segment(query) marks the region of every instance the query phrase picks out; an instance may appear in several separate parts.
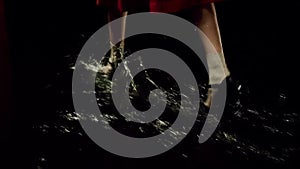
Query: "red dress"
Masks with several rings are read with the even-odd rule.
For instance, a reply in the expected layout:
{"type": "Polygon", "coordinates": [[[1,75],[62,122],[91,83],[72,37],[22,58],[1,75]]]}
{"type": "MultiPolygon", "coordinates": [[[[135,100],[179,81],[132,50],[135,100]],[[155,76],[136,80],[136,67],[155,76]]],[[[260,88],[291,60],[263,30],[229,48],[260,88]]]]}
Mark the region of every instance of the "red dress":
{"type": "Polygon", "coordinates": [[[169,13],[176,12],[193,7],[193,6],[197,6],[214,2],[221,1],[219,0],[150,0],[150,11],[153,12],[162,12],[169,13]]]}
{"type": "Polygon", "coordinates": [[[222,0],[96,0],[97,4],[97,5],[101,5],[105,6],[109,8],[117,8],[121,12],[132,9],[136,9],[140,7],[138,6],[143,6],[147,5],[150,12],[160,12],[171,13],[176,12],[193,7],[194,6],[206,4],[214,2],[221,1],[222,0]]]}

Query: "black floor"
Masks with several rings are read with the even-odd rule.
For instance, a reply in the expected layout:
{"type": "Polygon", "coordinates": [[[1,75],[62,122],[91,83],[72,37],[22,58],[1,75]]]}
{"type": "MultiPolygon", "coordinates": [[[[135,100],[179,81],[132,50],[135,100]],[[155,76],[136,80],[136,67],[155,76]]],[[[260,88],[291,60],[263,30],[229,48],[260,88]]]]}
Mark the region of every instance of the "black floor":
{"type": "Polygon", "coordinates": [[[45,169],[70,168],[106,168],[208,168],[232,167],[255,168],[299,168],[300,153],[299,138],[300,117],[298,105],[298,82],[299,32],[298,20],[300,3],[292,2],[279,2],[281,3],[226,1],[218,4],[217,8],[225,55],[233,77],[229,83],[229,94],[226,109],[220,125],[214,135],[205,143],[201,145],[184,142],[169,152],[149,159],[128,159],[109,154],[94,144],[82,130],[78,121],[72,119],[74,110],[72,103],[72,71],[77,55],[87,39],[104,24],[104,13],[101,9],[96,7],[93,0],[82,0],[78,2],[69,0],[59,1],[28,1],[15,0],[6,2],[7,10],[8,26],[11,48],[11,60],[13,68],[13,88],[14,96],[12,119],[13,132],[10,140],[4,151],[9,160],[4,160],[10,165],[5,168],[41,168],[45,169]]]}

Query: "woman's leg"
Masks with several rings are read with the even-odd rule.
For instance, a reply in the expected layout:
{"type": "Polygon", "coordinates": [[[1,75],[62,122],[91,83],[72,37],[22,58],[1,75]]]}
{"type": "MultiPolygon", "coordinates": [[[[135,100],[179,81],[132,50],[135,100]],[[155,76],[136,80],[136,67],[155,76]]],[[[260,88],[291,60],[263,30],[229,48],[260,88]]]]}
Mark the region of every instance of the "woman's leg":
{"type": "Polygon", "coordinates": [[[109,26],[109,35],[111,43],[111,50],[110,54],[109,61],[111,68],[109,69],[115,69],[120,61],[124,58],[123,57],[125,46],[125,40],[124,40],[126,28],[126,18],[129,13],[133,13],[142,12],[148,11],[149,7],[149,0],[129,0],[131,1],[125,0],[107,0],[108,5],[106,6],[109,6],[107,13],[107,19],[109,26]],[[109,22],[119,18],[122,17],[121,24],[112,26],[109,22]]]}
{"type": "Polygon", "coordinates": [[[118,63],[123,57],[124,50],[125,46],[125,39],[124,41],[125,34],[126,22],[126,18],[128,13],[127,11],[119,13],[117,13],[117,14],[110,11],[109,10],[108,15],[109,34],[111,46],[110,54],[110,58],[109,61],[113,66],[115,69],[118,63]],[[114,28],[110,23],[110,22],[121,17],[122,17],[121,23],[119,25],[115,25],[114,28]]]}
{"type": "Polygon", "coordinates": [[[127,14],[126,10],[124,13],[121,7],[120,0],[102,0],[102,5],[106,7],[107,12],[106,13],[106,18],[108,25],[109,34],[110,46],[110,53],[108,57],[104,60],[101,62],[104,64],[102,68],[102,72],[106,74],[109,74],[115,70],[118,64],[122,59],[124,51],[125,44],[124,40],[125,32],[126,18],[127,14]],[[121,23],[112,25],[111,22],[116,19],[120,18],[122,17],[121,23]]]}
{"type": "MultiPolygon", "coordinates": [[[[220,34],[215,7],[213,3],[209,3],[211,4],[202,5],[198,7],[192,9],[192,13],[194,24],[198,26],[203,32],[207,37],[211,43],[211,44],[207,44],[204,40],[204,47],[206,51],[207,61],[208,66],[209,70],[209,84],[212,85],[216,85],[222,83],[222,82],[226,77],[230,75],[230,73],[227,67],[224,56],[223,51],[220,34]],[[212,43],[213,47],[214,45],[215,50],[210,47],[212,43]]],[[[210,106],[211,102],[211,99],[214,93],[217,92],[210,88],[208,92],[207,99],[205,103],[206,106],[210,106]]]]}

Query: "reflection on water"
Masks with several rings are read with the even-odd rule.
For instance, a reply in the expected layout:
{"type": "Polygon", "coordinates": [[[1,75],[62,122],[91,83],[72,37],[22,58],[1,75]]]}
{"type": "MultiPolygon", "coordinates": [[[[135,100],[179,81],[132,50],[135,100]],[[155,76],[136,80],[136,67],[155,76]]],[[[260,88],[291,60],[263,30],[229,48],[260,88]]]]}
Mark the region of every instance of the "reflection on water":
{"type": "MultiPolygon", "coordinates": [[[[236,79],[232,79],[229,81],[228,98],[226,108],[220,124],[213,136],[207,141],[211,144],[222,148],[222,150],[228,156],[233,158],[238,157],[246,161],[253,161],[257,160],[266,161],[272,164],[286,164],[293,153],[300,151],[299,147],[299,143],[295,141],[297,136],[296,130],[299,126],[300,118],[298,113],[288,109],[287,102],[289,98],[285,93],[278,93],[277,98],[277,109],[255,102],[255,96],[251,94],[252,89],[245,83],[241,82],[236,79]]],[[[35,123],[32,127],[37,136],[42,138],[46,137],[52,139],[58,136],[59,139],[65,139],[66,143],[72,145],[72,149],[77,150],[77,154],[70,154],[70,156],[79,154],[85,149],[89,149],[85,142],[90,142],[85,134],[79,125],[78,120],[91,120],[99,123],[98,117],[93,115],[87,116],[73,111],[71,93],[69,88],[62,92],[58,84],[48,84],[57,88],[53,90],[58,90],[57,95],[65,100],[61,104],[57,106],[57,110],[54,114],[56,120],[39,122],[35,123]]],[[[94,60],[91,64],[81,63],[89,70],[99,72],[96,81],[97,88],[100,92],[101,97],[97,97],[97,101],[100,108],[107,106],[106,108],[111,111],[109,106],[112,104],[110,92],[111,92],[111,86],[110,73],[114,69],[94,60]]],[[[121,131],[126,133],[126,131],[140,133],[160,133],[171,126],[170,120],[158,120],[146,126],[137,126],[130,124],[128,128],[122,128],[118,122],[120,116],[110,112],[102,114],[106,120],[100,122],[113,125],[117,128],[121,128],[121,131]]],[[[50,151],[37,150],[35,164],[36,168],[48,168],[49,162],[48,158],[52,159],[50,151]]],[[[197,144],[191,146],[193,148],[184,148],[190,146],[189,144],[182,144],[180,148],[172,150],[170,154],[181,154],[181,158],[188,159],[196,159],[190,151],[197,150],[197,144]]],[[[168,91],[168,98],[166,101],[170,107],[170,111],[175,111],[178,107],[177,93],[174,88],[170,87],[168,91]]],[[[141,89],[138,84],[132,83],[132,98],[139,94],[137,91],[141,89]]],[[[188,133],[172,130],[171,134],[174,139],[184,136],[188,133]]],[[[71,63],[68,70],[63,70],[61,76],[70,76],[74,68],[71,63]]],[[[205,116],[205,110],[200,110],[198,119],[196,123],[202,124],[205,116]]],[[[202,102],[205,98],[205,91],[207,87],[200,84],[199,88],[202,102]]],[[[151,75],[145,73],[146,79],[152,85],[157,86],[156,82],[152,80],[151,75]]],[[[130,70],[125,63],[124,76],[131,76],[130,70]]],[[[160,143],[162,144],[166,142],[172,144],[171,140],[165,140],[160,143]]],[[[89,95],[91,91],[82,91],[89,95]]],[[[139,66],[143,67],[142,59],[139,66]]],[[[190,86],[191,89],[195,90],[195,86],[190,86]]],[[[191,137],[192,140],[198,137],[191,137]]],[[[98,156],[101,157],[101,152],[98,156]]]]}

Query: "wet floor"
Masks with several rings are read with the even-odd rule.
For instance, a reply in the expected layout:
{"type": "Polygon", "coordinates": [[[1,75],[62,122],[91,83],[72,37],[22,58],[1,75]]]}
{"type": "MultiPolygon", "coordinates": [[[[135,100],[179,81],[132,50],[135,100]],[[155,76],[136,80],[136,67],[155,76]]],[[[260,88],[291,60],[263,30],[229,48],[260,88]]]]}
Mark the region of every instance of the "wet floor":
{"type": "MultiPolygon", "coordinates": [[[[95,16],[103,15],[90,3],[79,4],[74,3],[74,7],[67,10],[68,4],[62,4],[58,7],[53,3],[44,8],[34,8],[28,4],[11,7],[12,11],[22,11],[13,16],[10,12],[13,50],[14,83],[15,93],[14,107],[13,138],[8,153],[12,158],[11,165],[26,168],[46,169],[51,168],[162,168],[218,168],[222,167],[265,168],[297,168],[300,153],[299,136],[300,118],[297,95],[297,84],[291,80],[297,78],[297,63],[293,60],[296,52],[285,50],[291,48],[296,49],[296,43],[288,43],[291,37],[299,36],[290,32],[296,27],[289,29],[282,25],[278,28],[278,20],[282,19],[282,15],[297,16],[295,10],[288,14],[277,13],[283,4],[270,8],[269,13],[264,14],[264,10],[267,4],[257,8],[256,13],[249,13],[244,7],[250,4],[240,4],[229,2],[219,6],[221,32],[223,39],[224,50],[232,76],[228,81],[228,96],[224,113],[219,125],[212,137],[205,144],[199,144],[197,135],[203,124],[206,109],[200,109],[197,123],[185,140],[169,151],[156,157],[144,159],[129,159],[110,154],[96,145],[85,133],[78,122],[85,117],[74,111],[72,99],[72,75],[77,56],[85,41],[104,23],[103,18],[95,16]],[[42,21],[37,17],[36,12],[43,16],[42,21]],[[90,22],[85,18],[90,18],[94,21],[99,20],[99,22],[90,22]],[[27,7],[32,11],[26,12],[23,6],[27,7]],[[84,9],[85,13],[79,13],[80,9],[84,9]],[[54,15],[52,9],[58,9],[54,15]],[[259,18],[253,23],[253,18],[259,18]],[[285,35],[281,34],[284,29],[285,35]],[[240,12],[240,16],[235,15],[240,12]]],[[[102,79],[99,83],[98,99],[99,107],[107,111],[108,118],[112,120],[112,125],[121,132],[139,137],[144,137],[157,134],[169,126],[167,122],[152,124],[148,126],[139,126],[120,121],[111,108],[110,92],[102,93],[109,88],[110,81],[102,79]],[[121,128],[126,123],[129,128],[121,128]]],[[[200,66],[191,58],[186,60],[200,79],[198,84],[200,96],[200,100],[204,100],[207,88],[205,74],[200,66]]],[[[180,50],[185,47],[173,42],[164,39],[154,44],[176,52],[184,58],[193,54],[180,50]]],[[[137,39],[128,43],[127,50],[128,54],[153,43],[143,37],[136,44],[137,39]]],[[[176,107],[178,93],[173,94],[169,90],[171,102],[170,106],[176,107]]],[[[150,75],[158,81],[163,78],[162,73],[153,71],[150,75]]],[[[134,101],[147,106],[147,102],[139,102],[140,94],[132,91],[132,96],[137,96],[134,101]]],[[[166,88],[177,88],[173,83],[168,83],[166,88]]],[[[95,61],[95,65],[86,65],[89,69],[101,64],[95,61]]],[[[294,19],[285,19],[288,24],[294,19]]],[[[146,78],[140,77],[140,81],[146,78]]],[[[151,82],[147,84],[151,87],[151,82]]],[[[149,94],[145,92],[143,96],[149,94]]],[[[171,123],[172,119],[167,119],[171,123]]]]}
{"type": "MultiPolygon", "coordinates": [[[[33,150],[34,158],[33,166],[41,168],[48,168],[64,166],[85,167],[85,165],[102,168],[117,168],[121,167],[130,168],[149,168],[176,167],[195,168],[202,167],[215,168],[227,165],[233,167],[255,167],[260,165],[277,167],[290,165],[299,152],[298,131],[300,119],[299,114],[290,107],[289,94],[282,91],[277,92],[272,99],[270,107],[259,98],[259,94],[255,95],[250,85],[234,77],[227,79],[228,85],[228,94],[225,111],[218,128],[210,139],[205,144],[199,144],[197,141],[206,111],[200,108],[197,123],[184,141],[168,152],[158,156],[147,159],[128,159],[109,154],[97,146],[83,131],[78,121],[90,118],[99,121],[95,116],[86,117],[73,109],[71,89],[71,79],[74,66],[74,62],[70,62],[69,67],[65,67],[56,75],[55,82],[49,84],[43,88],[42,92],[51,98],[45,106],[50,106],[51,110],[46,110],[47,116],[40,115],[32,125],[32,131],[34,135],[36,145],[33,150]]],[[[124,134],[136,137],[147,137],[159,134],[172,125],[172,112],[176,110],[176,92],[169,91],[170,96],[175,97],[169,97],[171,114],[164,120],[141,126],[124,121],[124,117],[119,115],[113,105],[110,92],[111,86],[109,75],[100,72],[96,81],[96,90],[99,106],[106,118],[115,129],[124,134]]],[[[165,80],[167,75],[150,71],[150,73],[141,75],[149,78],[141,78],[136,81],[143,81],[141,86],[136,83],[132,90],[133,104],[139,106],[143,105],[147,107],[147,103],[138,101],[147,100],[147,96],[140,96],[141,92],[134,94],[135,90],[145,91],[145,80],[149,82],[147,89],[151,88],[150,80],[156,81],[163,80],[162,85],[169,89],[175,88],[171,82],[165,80]],[[138,99],[134,100],[135,95],[138,99]]],[[[207,87],[204,82],[198,85],[202,103],[205,98],[207,87]]],[[[100,70],[104,66],[95,61],[92,65],[85,65],[88,70],[100,70]]],[[[63,58],[66,62],[75,60],[76,56],[70,55],[63,58]]],[[[124,69],[124,76],[130,76],[130,69],[124,69]]],[[[182,137],[179,132],[174,130],[174,137],[182,137]]]]}

